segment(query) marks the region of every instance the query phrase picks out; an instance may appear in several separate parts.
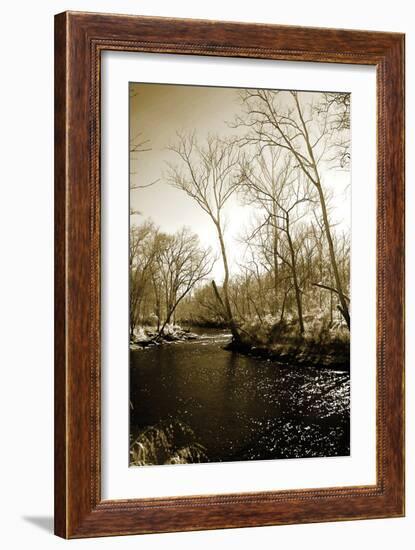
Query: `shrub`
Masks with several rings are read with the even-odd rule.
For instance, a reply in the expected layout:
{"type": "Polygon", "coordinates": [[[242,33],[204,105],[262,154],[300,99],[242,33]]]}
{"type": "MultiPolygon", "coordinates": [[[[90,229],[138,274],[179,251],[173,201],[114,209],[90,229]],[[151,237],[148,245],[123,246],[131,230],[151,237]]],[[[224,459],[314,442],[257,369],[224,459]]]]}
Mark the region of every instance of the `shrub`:
{"type": "Polygon", "coordinates": [[[199,463],[206,459],[205,448],[201,445],[194,441],[195,437],[193,430],[185,423],[176,420],[174,421],[166,421],[155,426],[151,426],[142,431],[130,446],[130,465],[135,466],[169,464],[199,463]]]}

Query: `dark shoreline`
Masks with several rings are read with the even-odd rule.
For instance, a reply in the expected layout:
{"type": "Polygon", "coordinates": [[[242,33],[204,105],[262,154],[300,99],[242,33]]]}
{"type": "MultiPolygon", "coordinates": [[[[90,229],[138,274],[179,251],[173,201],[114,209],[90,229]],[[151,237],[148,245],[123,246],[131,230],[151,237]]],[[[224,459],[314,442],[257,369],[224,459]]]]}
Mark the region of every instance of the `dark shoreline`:
{"type": "Polygon", "coordinates": [[[224,347],[227,350],[245,355],[268,360],[289,366],[313,366],[319,368],[338,370],[350,372],[350,350],[349,345],[341,344],[320,344],[313,342],[289,343],[273,344],[272,347],[260,346],[244,343],[237,343],[232,341],[224,347]]]}

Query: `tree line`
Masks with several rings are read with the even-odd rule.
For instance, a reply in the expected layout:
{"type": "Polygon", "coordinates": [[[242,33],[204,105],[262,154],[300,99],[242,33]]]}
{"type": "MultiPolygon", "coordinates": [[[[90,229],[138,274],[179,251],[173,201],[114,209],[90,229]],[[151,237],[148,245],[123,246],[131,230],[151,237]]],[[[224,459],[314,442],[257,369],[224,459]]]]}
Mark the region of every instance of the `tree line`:
{"type": "Polygon", "coordinates": [[[336,230],[331,219],[331,205],[336,197],[327,182],[335,169],[348,170],[349,161],[350,95],[337,93],[308,94],[295,92],[248,89],[240,92],[241,111],[231,124],[235,132],[234,138],[211,136],[201,142],[194,134],[179,134],[170,149],[177,161],[168,165],[167,182],[187,195],[204,212],[217,239],[220,258],[214,257],[211,250],[201,246],[198,236],[185,226],[173,235],[163,233],[150,219],[130,228],[130,325],[132,334],[141,324],[154,324],[161,336],[169,323],[178,319],[191,322],[220,323],[230,328],[234,341],[239,341],[248,323],[253,319],[260,323],[291,320],[300,336],[305,334],[308,319],[317,313],[330,324],[337,318],[350,330],[349,267],[350,249],[349,234],[336,230]],[[231,274],[229,266],[229,254],[225,240],[225,207],[234,194],[244,204],[253,206],[257,214],[239,237],[247,250],[237,273],[231,274]],[[209,278],[215,261],[222,261],[224,277],[220,284],[209,278]]]}

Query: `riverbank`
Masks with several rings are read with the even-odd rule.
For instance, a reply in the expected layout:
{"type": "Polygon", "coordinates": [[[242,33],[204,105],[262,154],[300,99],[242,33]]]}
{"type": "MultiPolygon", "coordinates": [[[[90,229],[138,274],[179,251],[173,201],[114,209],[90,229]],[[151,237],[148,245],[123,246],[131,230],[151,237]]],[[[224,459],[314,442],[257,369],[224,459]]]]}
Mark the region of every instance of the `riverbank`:
{"type": "Polygon", "coordinates": [[[200,337],[195,333],[178,325],[166,325],[162,335],[159,333],[156,327],[140,327],[135,331],[133,336],[130,340],[130,350],[136,350],[145,349],[149,347],[155,347],[166,343],[177,342],[179,341],[184,342],[190,340],[196,340],[200,337]]]}
{"type": "Polygon", "coordinates": [[[281,364],[304,366],[311,366],[319,368],[329,368],[335,370],[350,371],[350,332],[343,322],[328,323],[317,317],[307,319],[306,329],[303,334],[299,334],[297,321],[281,321],[277,322],[271,317],[264,319],[260,322],[255,320],[240,327],[240,337],[228,344],[227,349],[249,356],[257,357],[281,364]]]}
{"type": "Polygon", "coordinates": [[[277,344],[263,345],[255,345],[244,342],[237,343],[233,341],[226,345],[225,349],[245,355],[249,356],[256,357],[281,364],[304,366],[312,366],[320,368],[329,368],[335,370],[350,371],[350,347],[348,343],[340,342],[322,343],[304,340],[300,341],[298,339],[291,342],[286,342],[277,344]]]}
{"type": "MultiPolygon", "coordinates": [[[[350,345],[348,339],[328,336],[316,339],[309,336],[302,337],[288,332],[273,335],[273,341],[261,341],[258,334],[255,337],[246,333],[242,335],[240,342],[233,340],[224,345],[225,350],[234,352],[247,356],[255,357],[280,364],[304,366],[314,366],[318,368],[329,368],[335,370],[350,371],[350,345]]],[[[199,340],[203,339],[203,335],[198,334],[198,327],[184,328],[179,325],[166,325],[163,335],[159,334],[156,327],[140,327],[136,330],[133,338],[130,342],[130,350],[135,351],[172,343],[199,340]]]]}

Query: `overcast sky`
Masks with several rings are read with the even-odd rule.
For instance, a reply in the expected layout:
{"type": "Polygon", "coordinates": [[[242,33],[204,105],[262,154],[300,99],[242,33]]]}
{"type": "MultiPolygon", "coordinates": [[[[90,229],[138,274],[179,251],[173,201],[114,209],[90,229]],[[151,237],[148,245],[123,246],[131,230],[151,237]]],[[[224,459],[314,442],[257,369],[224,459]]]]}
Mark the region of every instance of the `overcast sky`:
{"type": "MultiPolygon", "coordinates": [[[[131,185],[146,185],[158,179],[154,185],[145,189],[130,190],[130,207],[140,213],[131,217],[131,223],[140,224],[144,219],[151,218],[161,230],[172,233],[184,225],[189,226],[199,237],[204,246],[210,246],[219,256],[219,246],[213,224],[208,215],[184,192],[170,186],[164,176],[167,172],[166,162],[177,163],[177,156],[165,148],[174,143],[177,131],[186,133],[196,131],[198,140],[202,141],[209,134],[217,134],[222,137],[235,135],[235,130],[227,126],[241,110],[238,90],[231,88],[205,87],[177,85],[130,83],[130,136],[134,139],[139,134],[138,142],[146,139],[147,143],[142,147],[150,150],[139,153],[133,153],[130,165],[131,185]]],[[[225,239],[229,253],[229,261],[231,273],[238,271],[238,263],[243,259],[244,247],[238,240],[244,227],[248,226],[255,213],[254,208],[243,205],[235,193],[226,205],[224,212],[226,221],[225,239]]],[[[331,170],[324,179],[329,181],[328,185],[335,193],[332,216],[342,230],[349,230],[351,208],[350,199],[350,172],[331,170]]],[[[220,260],[215,266],[212,276],[219,284],[223,277],[223,269],[220,260]]],[[[313,92],[302,93],[311,95],[313,92]]]]}

